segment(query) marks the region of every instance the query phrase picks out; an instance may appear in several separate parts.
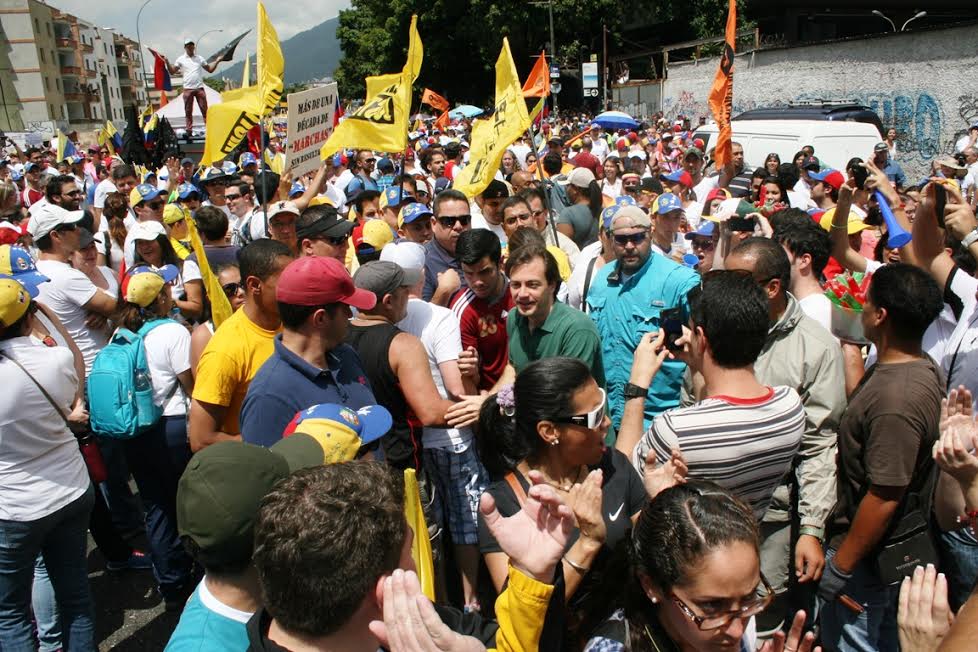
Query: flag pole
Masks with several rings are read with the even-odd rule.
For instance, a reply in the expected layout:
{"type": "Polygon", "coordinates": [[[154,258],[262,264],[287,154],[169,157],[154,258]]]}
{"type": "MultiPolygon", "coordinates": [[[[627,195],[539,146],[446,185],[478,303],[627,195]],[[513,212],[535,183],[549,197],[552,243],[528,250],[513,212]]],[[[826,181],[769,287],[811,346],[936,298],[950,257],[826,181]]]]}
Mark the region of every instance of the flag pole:
{"type": "Polygon", "coordinates": [[[544,185],[542,196],[548,224],[552,230],[554,241],[554,245],[559,247],[559,241],[558,234],[553,216],[549,197],[549,193],[545,185],[542,162],[536,149],[535,136],[533,129],[533,121],[531,120],[527,130],[530,139],[531,149],[537,157],[536,168],[536,172],[542,185],[544,185]]]}
{"type": "Polygon", "coordinates": [[[265,186],[267,182],[265,174],[265,140],[264,115],[263,111],[259,118],[260,136],[260,150],[259,154],[260,164],[260,173],[262,177],[262,205],[265,233],[268,233],[267,193],[265,186]]]}

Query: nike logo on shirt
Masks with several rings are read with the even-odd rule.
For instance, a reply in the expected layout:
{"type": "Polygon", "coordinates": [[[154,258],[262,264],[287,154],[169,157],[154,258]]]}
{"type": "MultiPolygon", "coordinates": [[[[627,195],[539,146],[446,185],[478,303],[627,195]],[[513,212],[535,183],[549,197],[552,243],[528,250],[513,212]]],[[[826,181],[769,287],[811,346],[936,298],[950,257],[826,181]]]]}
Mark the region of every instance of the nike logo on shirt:
{"type": "Polygon", "coordinates": [[[609,520],[613,522],[616,521],[620,514],[624,506],[624,502],[619,507],[614,514],[609,513],[609,520]]]}

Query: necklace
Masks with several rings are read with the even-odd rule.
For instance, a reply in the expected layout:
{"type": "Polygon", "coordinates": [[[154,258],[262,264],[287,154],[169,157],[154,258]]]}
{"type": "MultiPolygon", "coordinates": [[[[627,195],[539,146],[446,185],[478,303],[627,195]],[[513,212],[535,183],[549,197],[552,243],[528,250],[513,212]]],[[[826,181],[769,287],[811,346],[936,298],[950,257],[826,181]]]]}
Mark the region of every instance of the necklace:
{"type": "Polygon", "coordinates": [[[569,492],[573,487],[573,486],[579,482],[582,472],[587,467],[581,466],[574,477],[574,480],[568,483],[564,484],[551,480],[545,473],[544,475],[546,484],[564,492],[569,492]]]}

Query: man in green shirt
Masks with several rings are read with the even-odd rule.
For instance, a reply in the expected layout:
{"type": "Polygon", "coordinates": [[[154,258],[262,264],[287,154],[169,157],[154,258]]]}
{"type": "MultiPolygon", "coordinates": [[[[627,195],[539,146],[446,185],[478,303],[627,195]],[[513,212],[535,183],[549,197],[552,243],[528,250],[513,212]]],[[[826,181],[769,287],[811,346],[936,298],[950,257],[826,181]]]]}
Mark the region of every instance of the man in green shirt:
{"type": "Polygon", "coordinates": [[[504,376],[513,376],[534,361],[555,356],[575,357],[587,364],[598,385],[603,387],[605,383],[600,338],[593,322],[586,314],[554,299],[561,280],[556,261],[544,246],[528,245],[510,253],[506,263],[506,273],[510,280],[510,291],[516,309],[510,311],[507,320],[507,328],[509,347],[509,363],[504,376]]]}

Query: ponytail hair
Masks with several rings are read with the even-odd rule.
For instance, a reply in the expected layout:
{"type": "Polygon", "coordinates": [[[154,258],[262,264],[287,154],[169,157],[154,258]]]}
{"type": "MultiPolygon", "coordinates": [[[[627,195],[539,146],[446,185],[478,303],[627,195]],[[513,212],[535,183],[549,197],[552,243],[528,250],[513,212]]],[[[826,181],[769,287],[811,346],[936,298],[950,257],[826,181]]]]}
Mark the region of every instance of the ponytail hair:
{"type": "MultiPolygon", "coordinates": [[[[521,461],[539,451],[545,445],[537,432],[537,424],[542,421],[562,419],[573,415],[572,401],[574,394],[592,380],[589,368],[579,358],[553,357],[540,360],[529,365],[518,374],[512,388],[512,401],[505,395],[501,407],[498,393],[489,396],[482,406],[479,418],[479,452],[485,466],[494,479],[500,478],[513,469],[521,461]]],[[[504,388],[500,394],[508,394],[508,388],[504,388]]]]}
{"type": "Polygon", "coordinates": [[[600,184],[596,179],[595,181],[591,181],[587,189],[589,197],[589,208],[593,218],[598,220],[603,209],[603,197],[600,184]]]}

